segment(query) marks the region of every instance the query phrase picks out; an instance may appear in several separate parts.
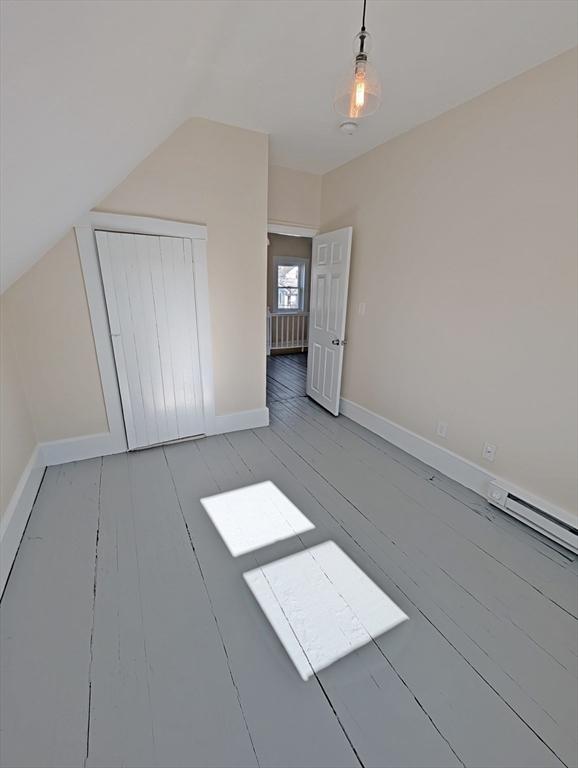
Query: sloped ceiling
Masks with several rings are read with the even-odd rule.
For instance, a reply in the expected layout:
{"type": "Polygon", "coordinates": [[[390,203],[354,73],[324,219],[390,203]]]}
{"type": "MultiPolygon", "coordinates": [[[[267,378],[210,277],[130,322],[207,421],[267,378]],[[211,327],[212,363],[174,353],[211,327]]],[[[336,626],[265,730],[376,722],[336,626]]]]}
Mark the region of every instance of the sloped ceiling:
{"type": "Polygon", "coordinates": [[[335,83],[352,58],[352,39],[360,24],[361,0],[83,0],[4,0],[2,7],[2,154],[2,289],[14,281],[68,230],[77,218],[97,203],[188,116],[201,116],[270,134],[270,162],[320,174],[577,44],[577,3],[563,0],[369,0],[367,22],[374,39],[374,61],[382,75],[384,107],[352,137],[341,135],[332,105],[335,83]]]}

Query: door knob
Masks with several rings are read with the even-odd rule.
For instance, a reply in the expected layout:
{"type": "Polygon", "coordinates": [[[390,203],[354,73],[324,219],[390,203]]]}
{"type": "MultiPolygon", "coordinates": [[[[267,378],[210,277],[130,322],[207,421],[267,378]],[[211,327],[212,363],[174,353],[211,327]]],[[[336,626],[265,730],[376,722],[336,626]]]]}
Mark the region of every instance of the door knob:
{"type": "Polygon", "coordinates": [[[331,343],[337,346],[341,345],[343,346],[347,344],[346,340],[333,339],[331,343]]]}
{"type": "Polygon", "coordinates": [[[331,343],[334,345],[339,346],[340,343],[339,339],[333,339],[331,343]]]}

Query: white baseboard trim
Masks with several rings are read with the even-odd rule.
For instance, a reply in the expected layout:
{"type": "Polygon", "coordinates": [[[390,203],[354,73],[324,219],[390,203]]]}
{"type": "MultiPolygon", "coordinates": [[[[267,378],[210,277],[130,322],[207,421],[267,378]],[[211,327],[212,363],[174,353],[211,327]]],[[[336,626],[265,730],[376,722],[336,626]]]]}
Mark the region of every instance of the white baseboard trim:
{"type": "Polygon", "coordinates": [[[269,412],[268,408],[262,408],[253,410],[230,413],[215,416],[213,430],[210,434],[221,434],[229,432],[252,429],[269,425],[269,412]]]}
{"type": "Polygon", "coordinates": [[[2,595],[15,558],[45,471],[45,465],[40,462],[40,452],[36,446],[20,478],[0,523],[0,598],[2,595]]]}
{"type": "MultiPolygon", "coordinates": [[[[46,466],[50,466],[125,452],[127,446],[109,432],[42,443],[38,445],[39,460],[46,466]]],[[[207,435],[218,434],[260,427],[269,425],[269,413],[268,408],[265,408],[219,415],[210,420],[207,435]]]]}
{"type": "Polygon", "coordinates": [[[511,493],[526,500],[562,522],[576,526],[576,516],[566,511],[505,479],[492,474],[482,467],[383,417],[352,401],[342,398],[340,404],[340,413],[385,439],[414,457],[494,503],[489,496],[490,484],[497,484],[511,493]]]}
{"type": "Polygon", "coordinates": [[[486,495],[489,482],[495,477],[478,465],[387,419],[352,401],[342,398],[340,412],[344,415],[382,437],[421,461],[481,495],[486,495]]]}
{"type": "MultiPolygon", "coordinates": [[[[0,523],[0,597],[1,597],[31,512],[46,467],[61,464],[125,452],[126,446],[110,433],[102,433],[85,436],[41,443],[36,446],[31,457],[22,474],[0,523]]],[[[218,434],[267,426],[269,422],[269,412],[267,408],[217,415],[211,425],[210,434],[218,434]]]]}
{"type": "Polygon", "coordinates": [[[120,453],[126,451],[126,446],[117,439],[110,432],[102,433],[66,439],[42,443],[38,447],[42,462],[47,466],[76,461],[120,453]]]}

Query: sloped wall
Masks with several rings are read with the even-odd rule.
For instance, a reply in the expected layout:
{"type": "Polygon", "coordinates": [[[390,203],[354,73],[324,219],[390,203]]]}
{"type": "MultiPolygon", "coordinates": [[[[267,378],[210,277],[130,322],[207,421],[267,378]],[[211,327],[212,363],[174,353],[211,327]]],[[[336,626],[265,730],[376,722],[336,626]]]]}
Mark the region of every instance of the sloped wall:
{"type": "Polygon", "coordinates": [[[38,262],[6,291],[3,297],[6,307],[6,323],[14,349],[17,353],[23,389],[39,443],[48,441],[105,432],[108,428],[81,267],[74,233],[70,232],[38,262]]]}
{"type": "MultiPolygon", "coordinates": [[[[262,408],[265,404],[265,355],[266,247],[268,148],[266,135],[194,118],[186,122],[149,156],[102,202],[98,209],[205,224],[208,228],[208,266],[217,414],[262,408]]],[[[18,355],[24,394],[38,441],[43,442],[99,433],[108,429],[86,297],[75,236],[72,231],[3,295],[6,326],[18,355]]],[[[6,440],[10,443],[12,429],[5,430],[6,440]]]]}

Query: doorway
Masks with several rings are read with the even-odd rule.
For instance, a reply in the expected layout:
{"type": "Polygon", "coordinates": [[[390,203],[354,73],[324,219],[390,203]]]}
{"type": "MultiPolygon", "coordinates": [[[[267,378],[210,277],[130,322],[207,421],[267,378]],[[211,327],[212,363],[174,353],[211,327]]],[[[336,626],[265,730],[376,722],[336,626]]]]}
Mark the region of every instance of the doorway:
{"type": "Polygon", "coordinates": [[[352,227],[344,228],[312,237],[269,230],[268,242],[267,309],[267,404],[307,395],[337,417],[340,409],[341,383],[345,343],[345,331],[352,236],[352,227]],[[283,364],[274,359],[281,356],[287,358],[283,364]]]}
{"type": "Polygon", "coordinates": [[[267,281],[267,404],[306,395],[306,387],[311,263],[312,253],[312,238],[276,233],[268,233],[267,281]]]}

